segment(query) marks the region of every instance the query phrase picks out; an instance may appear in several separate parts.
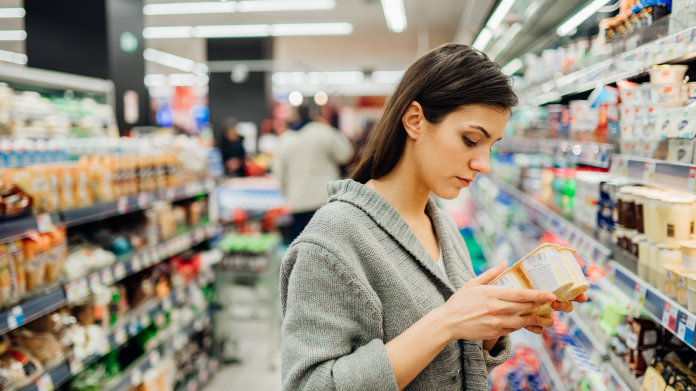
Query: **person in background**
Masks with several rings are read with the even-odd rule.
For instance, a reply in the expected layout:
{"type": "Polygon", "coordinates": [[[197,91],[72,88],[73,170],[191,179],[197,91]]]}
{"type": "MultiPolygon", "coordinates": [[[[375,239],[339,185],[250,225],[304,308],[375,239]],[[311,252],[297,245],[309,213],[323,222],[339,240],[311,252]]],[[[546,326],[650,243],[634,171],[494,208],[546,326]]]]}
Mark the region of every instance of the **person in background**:
{"type": "Polygon", "coordinates": [[[222,154],[226,174],[239,177],[245,176],[245,166],[244,161],[246,153],[243,144],[245,138],[236,132],[237,121],[234,117],[228,117],[221,123],[222,136],[219,143],[219,148],[222,154]]]}
{"type": "Polygon", "coordinates": [[[307,106],[299,106],[298,113],[300,118],[298,123],[293,127],[296,131],[287,132],[280,138],[272,166],[272,172],[279,181],[282,193],[286,198],[293,214],[294,220],[291,230],[290,241],[294,240],[303,230],[317,210],[327,202],[328,198],[325,184],[340,178],[340,166],[349,162],[353,156],[354,152],[352,142],[338,130],[328,125],[312,120],[307,106]]]}

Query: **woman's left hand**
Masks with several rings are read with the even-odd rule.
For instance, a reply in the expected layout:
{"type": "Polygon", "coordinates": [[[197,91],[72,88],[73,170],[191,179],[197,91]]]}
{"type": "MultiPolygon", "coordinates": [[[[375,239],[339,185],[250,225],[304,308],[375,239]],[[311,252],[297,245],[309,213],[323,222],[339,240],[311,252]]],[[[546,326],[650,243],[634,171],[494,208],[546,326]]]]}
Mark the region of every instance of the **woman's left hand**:
{"type": "MultiPolygon", "coordinates": [[[[589,299],[587,297],[585,294],[581,294],[570,302],[562,302],[556,301],[550,304],[555,311],[557,311],[569,313],[573,310],[573,306],[572,302],[576,302],[580,303],[585,302],[589,299]]],[[[553,326],[553,319],[550,317],[538,317],[533,325],[526,326],[525,329],[533,333],[537,334],[541,334],[545,328],[553,326]]]]}

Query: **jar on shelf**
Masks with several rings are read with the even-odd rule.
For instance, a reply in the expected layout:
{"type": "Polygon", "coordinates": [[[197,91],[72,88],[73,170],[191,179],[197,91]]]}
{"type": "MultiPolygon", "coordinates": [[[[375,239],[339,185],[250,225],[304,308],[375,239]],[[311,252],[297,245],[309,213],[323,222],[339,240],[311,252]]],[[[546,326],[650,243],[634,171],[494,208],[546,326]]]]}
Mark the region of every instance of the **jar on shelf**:
{"type": "Polygon", "coordinates": [[[692,227],[694,220],[694,201],[693,197],[685,195],[681,196],[674,195],[664,198],[665,208],[664,243],[671,245],[676,245],[680,242],[690,239],[692,227]]]}
{"type": "Polygon", "coordinates": [[[646,235],[638,235],[633,239],[637,241],[638,247],[638,273],[640,278],[646,281],[648,280],[650,272],[650,251],[649,244],[650,242],[646,235]]]}
{"type": "Polygon", "coordinates": [[[658,272],[660,277],[657,280],[657,289],[666,294],[666,279],[668,275],[668,266],[674,266],[678,267],[681,266],[682,258],[681,247],[664,244],[657,244],[659,265],[658,272]]]}
{"type": "Polygon", "coordinates": [[[652,286],[657,286],[658,278],[660,274],[658,273],[659,265],[659,251],[657,243],[649,240],[648,242],[649,256],[649,275],[647,280],[652,286]]]}

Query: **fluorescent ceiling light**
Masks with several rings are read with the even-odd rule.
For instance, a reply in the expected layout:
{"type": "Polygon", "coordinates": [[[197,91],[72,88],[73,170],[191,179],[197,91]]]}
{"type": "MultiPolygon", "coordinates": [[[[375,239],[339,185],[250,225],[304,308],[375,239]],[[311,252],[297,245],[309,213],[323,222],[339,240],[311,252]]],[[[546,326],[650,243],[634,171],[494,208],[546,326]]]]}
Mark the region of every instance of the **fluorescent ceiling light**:
{"type": "Polygon", "coordinates": [[[189,38],[193,37],[193,32],[194,28],[191,26],[169,26],[165,27],[148,27],[143,30],[143,34],[144,38],[189,38]]]}
{"type": "Polygon", "coordinates": [[[503,0],[496,9],[488,21],[486,26],[492,30],[495,30],[502,22],[514,4],[516,0],[503,0]]]}
{"type": "Polygon", "coordinates": [[[520,70],[524,64],[523,63],[519,58],[517,58],[511,61],[502,68],[502,72],[505,74],[509,76],[520,70]]]}
{"type": "Polygon", "coordinates": [[[265,24],[254,24],[252,25],[228,25],[206,26],[195,26],[193,36],[203,38],[228,37],[252,37],[269,36],[269,25],[265,24]]]}
{"type": "Polygon", "coordinates": [[[511,26],[510,26],[500,39],[496,43],[491,50],[488,56],[493,60],[509,45],[512,40],[520,31],[523,26],[519,23],[515,23],[511,26]]]}
{"type": "Polygon", "coordinates": [[[23,65],[27,64],[28,59],[26,55],[24,54],[13,52],[8,51],[0,50],[0,61],[10,62],[19,64],[23,65]]]}
{"type": "Polygon", "coordinates": [[[11,8],[0,8],[0,18],[19,18],[24,17],[26,13],[24,8],[18,7],[15,7],[11,8]]]}
{"type": "Polygon", "coordinates": [[[143,56],[146,60],[151,61],[177,69],[188,72],[201,73],[207,73],[208,69],[207,65],[202,63],[197,63],[193,60],[178,56],[172,54],[149,48],[144,50],[143,56]]]}
{"type": "Polygon", "coordinates": [[[152,27],[146,28],[143,32],[144,38],[188,38],[192,37],[205,38],[234,37],[288,36],[315,35],[341,35],[350,34],[353,28],[350,23],[307,23],[303,24],[276,24],[232,25],[198,26],[194,27],[190,26],[152,27]]]}
{"type": "Polygon", "coordinates": [[[407,22],[403,0],[381,0],[383,10],[388,27],[392,31],[398,33],[404,31],[407,26],[407,22]]]}
{"type": "Polygon", "coordinates": [[[305,24],[275,24],[270,26],[270,35],[275,36],[288,36],[311,35],[343,35],[352,33],[353,28],[350,23],[307,23],[305,24]]]}
{"type": "Polygon", "coordinates": [[[25,40],[27,35],[26,31],[22,30],[0,30],[0,41],[20,41],[25,40]]]}
{"type": "Polygon", "coordinates": [[[371,79],[374,83],[383,84],[394,84],[399,82],[403,76],[406,71],[374,71],[371,75],[371,79]]]}
{"type": "Polygon", "coordinates": [[[559,26],[556,31],[559,36],[566,36],[577,27],[598,11],[601,8],[611,0],[594,0],[584,8],[568,20],[559,26]]]}
{"type": "Polygon", "coordinates": [[[257,0],[255,1],[238,1],[237,11],[241,12],[255,12],[278,11],[307,10],[320,10],[333,9],[335,6],[335,0],[257,0]]]}
{"type": "Polygon", "coordinates": [[[145,86],[150,87],[166,86],[166,79],[167,79],[166,75],[162,74],[149,74],[145,76],[144,81],[145,86]]]}
{"type": "Polygon", "coordinates": [[[359,84],[364,81],[364,73],[359,71],[335,71],[333,72],[277,72],[272,75],[272,80],[275,85],[316,85],[359,84]]]}
{"type": "Polygon", "coordinates": [[[482,29],[482,30],[472,45],[475,49],[481,50],[481,51],[485,49],[485,48],[493,37],[493,31],[486,27],[482,29]]]}
{"type": "Polygon", "coordinates": [[[227,13],[235,12],[237,7],[237,3],[233,1],[227,2],[218,1],[216,2],[201,2],[171,3],[149,4],[143,7],[143,14],[148,15],[162,15],[185,14],[227,13]]]}

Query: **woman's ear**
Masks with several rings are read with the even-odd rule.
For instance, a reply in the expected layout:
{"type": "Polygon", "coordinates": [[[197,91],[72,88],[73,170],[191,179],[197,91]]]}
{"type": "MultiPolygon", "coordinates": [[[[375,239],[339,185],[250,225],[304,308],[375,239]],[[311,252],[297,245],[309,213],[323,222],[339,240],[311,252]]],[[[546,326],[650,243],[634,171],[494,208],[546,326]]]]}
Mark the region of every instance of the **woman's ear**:
{"type": "Polygon", "coordinates": [[[402,123],[409,137],[415,140],[419,138],[423,131],[424,130],[422,126],[424,120],[425,120],[422,107],[418,102],[414,101],[409,105],[402,119],[402,123]]]}

